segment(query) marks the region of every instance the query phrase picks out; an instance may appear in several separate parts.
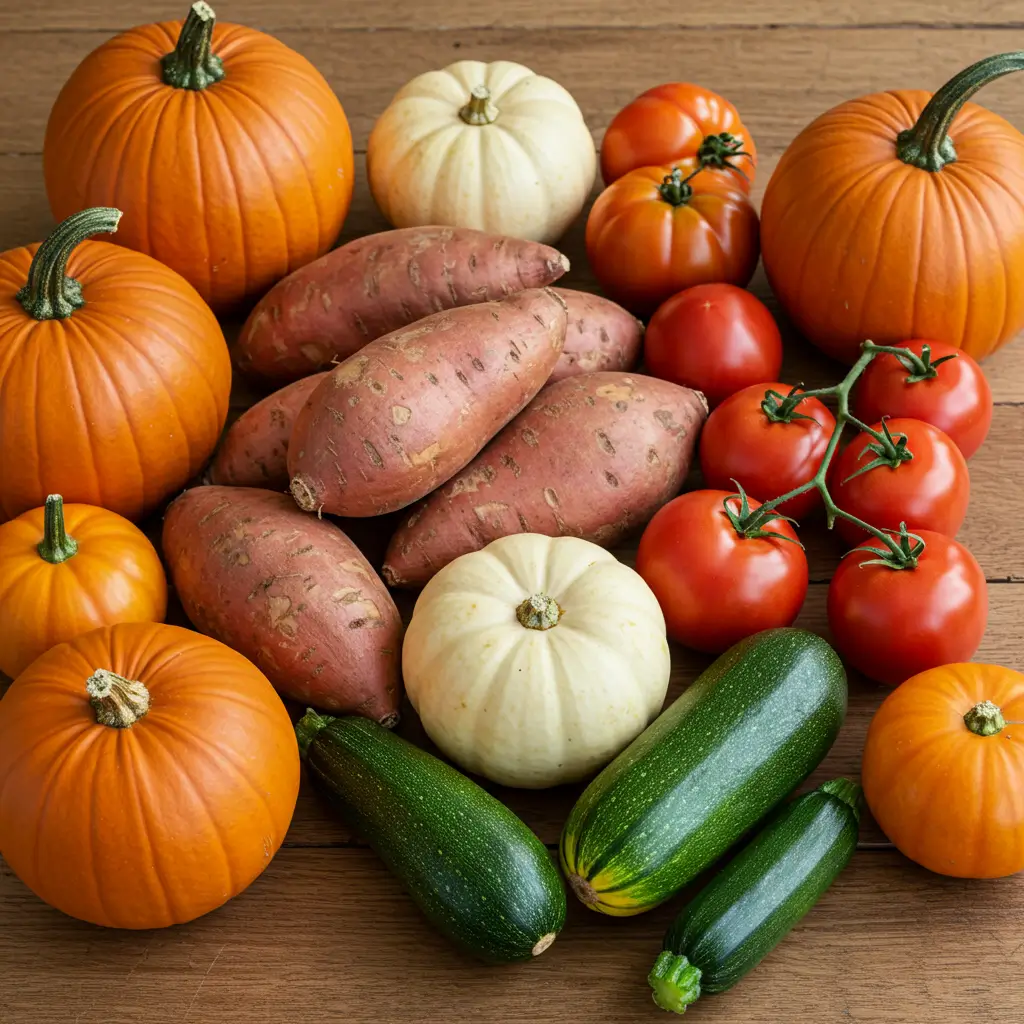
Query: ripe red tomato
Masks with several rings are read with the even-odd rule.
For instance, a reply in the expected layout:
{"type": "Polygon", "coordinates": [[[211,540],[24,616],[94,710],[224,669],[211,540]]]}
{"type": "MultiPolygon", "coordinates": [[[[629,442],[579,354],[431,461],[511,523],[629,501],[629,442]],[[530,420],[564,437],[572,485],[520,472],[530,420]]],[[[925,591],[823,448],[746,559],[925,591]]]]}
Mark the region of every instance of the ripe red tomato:
{"type": "Polygon", "coordinates": [[[942,534],[923,530],[917,532],[926,543],[916,568],[896,570],[878,564],[863,564],[877,557],[865,548],[879,546],[879,541],[867,541],[844,558],[830,583],[827,602],[829,625],[838,651],[849,663],[874,680],[896,686],[919,672],[945,664],[970,661],[984,636],[988,611],[986,578],[976,560],[964,546],[942,534]]]}
{"type": "Polygon", "coordinates": [[[915,418],[932,424],[948,435],[967,460],[981,446],[990,428],[993,411],[993,401],[990,386],[978,363],[968,354],[945,342],[916,340],[899,345],[920,357],[926,344],[930,349],[930,362],[945,360],[932,368],[935,375],[923,380],[907,380],[911,373],[896,356],[888,354],[877,355],[856,384],[851,403],[855,415],[870,424],[886,416],[915,418]]]}
{"type": "MultiPolygon", "coordinates": [[[[836,423],[832,413],[816,398],[801,400],[795,411],[808,418],[795,418],[788,422],[772,421],[762,407],[767,391],[771,390],[783,396],[789,395],[793,387],[781,383],[753,384],[730,396],[713,411],[705,424],[700,437],[700,463],[706,487],[722,489],[736,489],[732,481],[737,481],[749,496],[761,502],[769,501],[811,480],[820,466],[836,423]]],[[[821,505],[821,496],[816,488],[780,505],[779,512],[801,521],[821,505]]]]}
{"type": "Polygon", "coordinates": [[[645,335],[644,352],[645,367],[651,375],[704,392],[712,408],[729,396],[751,385],[777,380],[782,360],[782,340],[777,324],[766,306],[747,290],[728,284],[704,284],[680,292],[663,303],[651,319],[645,335]]]}
{"type": "MultiPolygon", "coordinates": [[[[791,539],[740,536],[722,508],[729,491],[701,490],[681,495],[659,510],[645,529],[637,552],[636,569],[652,589],[665,615],[668,636],[684,645],[707,653],[720,653],[748,635],[770,628],[791,625],[800,611],[808,586],[808,562],[791,526],[781,518],[770,521],[764,528],[791,539]]],[[[740,499],[733,498],[729,506],[738,512],[740,499]]],[[[751,500],[750,509],[756,509],[761,503],[751,500]]]]}
{"type": "Polygon", "coordinates": [[[686,184],[671,165],[636,169],[616,181],[599,195],[589,214],[586,229],[586,248],[589,261],[603,292],[638,316],[649,316],[660,303],[682,289],[703,283],[723,281],[743,286],[751,279],[759,257],[759,231],[757,214],[746,194],[723,175],[701,175],[701,180],[686,184]]]}
{"type": "MultiPolygon", "coordinates": [[[[930,530],[954,537],[962,524],[969,503],[970,484],[966,461],[954,443],[938,428],[917,419],[895,418],[885,422],[892,436],[906,436],[906,447],[914,457],[894,468],[889,465],[878,466],[854,476],[861,468],[870,465],[876,454],[869,446],[875,442],[869,434],[861,433],[839,454],[830,471],[829,489],[831,496],[839,508],[880,529],[897,530],[903,521],[911,532],[930,530]]],[[[864,531],[845,520],[837,519],[836,526],[842,537],[850,543],[860,543],[865,537],[864,531]]],[[[882,430],[882,423],[875,423],[873,429],[882,430]]]]}
{"type": "Polygon", "coordinates": [[[614,117],[605,134],[601,147],[601,167],[603,180],[608,185],[633,169],[654,165],[676,164],[687,174],[698,166],[698,152],[708,136],[720,137],[724,133],[739,144],[735,149],[744,153],[728,161],[744,175],[726,169],[709,167],[705,174],[734,174],[740,187],[747,192],[755,176],[756,148],[752,137],[741,121],[737,110],[730,102],[710,90],[687,83],[668,83],[648,90],[631,102],[614,117]]]}

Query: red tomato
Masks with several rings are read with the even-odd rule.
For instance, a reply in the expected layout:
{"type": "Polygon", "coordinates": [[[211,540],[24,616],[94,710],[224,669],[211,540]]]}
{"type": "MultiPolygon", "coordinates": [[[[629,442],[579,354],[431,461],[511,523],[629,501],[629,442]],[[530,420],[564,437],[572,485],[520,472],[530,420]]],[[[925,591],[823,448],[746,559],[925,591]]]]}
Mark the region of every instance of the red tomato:
{"type": "MultiPolygon", "coordinates": [[[[917,530],[926,545],[916,568],[896,570],[878,564],[863,564],[876,557],[862,545],[844,558],[830,583],[827,603],[829,624],[837,649],[850,664],[877,681],[895,686],[920,672],[945,664],[970,661],[984,636],[988,611],[986,579],[977,561],[964,546],[942,534],[917,530]]],[[[866,545],[878,547],[879,541],[868,541],[866,545]]]]}
{"type": "Polygon", "coordinates": [[[650,321],[645,335],[644,358],[646,370],[654,376],[701,391],[713,407],[729,396],[749,386],[776,379],[781,368],[782,342],[778,327],[768,308],[749,292],[729,284],[704,284],[680,292],[661,305],[650,321]]]}
{"type": "Polygon", "coordinates": [[[586,229],[586,246],[589,262],[604,292],[636,315],[648,316],[666,299],[682,289],[703,283],[723,281],[743,286],[751,279],[759,257],[758,215],[745,193],[724,177],[702,175],[702,181],[684,184],[671,165],[638,169],[617,180],[599,195],[589,214],[586,229]]]}
{"type": "MultiPolygon", "coordinates": [[[[791,538],[743,537],[734,528],[722,507],[729,491],[701,490],[679,496],[659,510],[644,531],[637,554],[636,569],[652,589],[665,615],[668,635],[686,646],[709,653],[720,653],[748,635],[770,628],[791,625],[800,610],[808,587],[808,565],[791,525],[775,518],[764,528],[791,538]]],[[[739,510],[739,500],[734,498],[729,507],[739,510]]],[[[761,503],[751,500],[750,509],[756,509],[761,503]]]]}
{"type": "Polygon", "coordinates": [[[871,424],[884,416],[907,417],[931,423],[949,436],[967,460],[981,446],[990,428],[993,411],[993,401],[990,386],[978,363],[968,354],[945,342],[916,340],[905,342],[900,345],[920,357],[925,345],[929,346],[931,361],[946,359],[933,369],[936,376],[923,380],[908,382],[909,371],[896,356],[885,354],[876,356],[856,385],[852,397],[854,415],[871,424]]]}
{"type": "MultiPolygon", "coordinates": [[[[732,395],[713,411],[705,424],[700,437],[700,462],[706,487],[736,490],[732,481],[738,481],[749,496],[763,502],[771,500],[811,480],[820,466],[836,423],[830,411],[816,398],[803,399],[795,409],[807,418],[795,418],[788,422],[773,422],[761,407],[767,391],[772,390],[786,397],[793,388],[788,384],[768,383],[750,386],[732,395]]],[[[821,496],[816,488],[780,505],[779,512],[800,520],[821,506],[821,496]]]]}
{"type": "Polygon", "coordinates": [[[735,139],[744,154],[728,161],[744,173],[709,167],[705,174],[733,174],[746,192],[755,177],[756,150],[753,138],[743,124],[735,106],[710,90],[686,83],[669,83],[648,90],[631,102],[614,117],[605,134],[601,147],[601,168],[604,181],[609,184],[630,171],[652,165],[676,164],[687,173],[698,166],[698,152],[707,137],[725,134],[735,139]]]}
{"type": "MultiPolygon", "coordinates": [[[[903,521],[912,532],[931,530],[954,538],[962,524],[969,502],[970,484],[966,461],[954,443],[938,428],[917,419],[894,418],[886,422],[891,435],[905,435],[907,448],[914,457],[894,468],[886,464],[853,476],[860,468],[870,464],[877,454],[868,447],[874,439],[862,432],[841,452],[830,470],[829,491],[839,508],[880,529],[897,530],[903,521]]],[[[841,536],[851,544],[861,543],[865,535],[864,530],[839,518],[835,524],[841,536]]],[[[882,430],[882,423],[875,423],[873,429],[882,430]]]]}

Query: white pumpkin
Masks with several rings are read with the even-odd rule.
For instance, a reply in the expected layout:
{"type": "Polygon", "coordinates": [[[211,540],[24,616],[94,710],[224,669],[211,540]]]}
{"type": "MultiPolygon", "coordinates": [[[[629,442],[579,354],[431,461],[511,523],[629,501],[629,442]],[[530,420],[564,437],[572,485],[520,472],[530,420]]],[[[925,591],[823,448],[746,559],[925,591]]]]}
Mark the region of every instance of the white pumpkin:
{"type": "Polygon", "coordinates": [[[582,779],[606,764],[653,720],[664,703],[671,670],[664,618],[654,594],[639,575],[602,548],[578,538],[519,534],[496,540],[482,550],[459,557],[431,579],[417,601],[403,647],[403,672],[408,695],[432,741],[459,766],[504,785],[539,789],[582,779]]]}
{"type": "Polygon", "coordinates": [[[459,61],[442,70],[421,74],[402,88],[375,124],[368,143],[367,162],[370,189],[385,218],[396,228],[436,225],[463,227],[547,243],[557,241],[581,211],[593,186],[596,170],[596,149],[576,102],[562,86],[513,62],[459,61]]]}

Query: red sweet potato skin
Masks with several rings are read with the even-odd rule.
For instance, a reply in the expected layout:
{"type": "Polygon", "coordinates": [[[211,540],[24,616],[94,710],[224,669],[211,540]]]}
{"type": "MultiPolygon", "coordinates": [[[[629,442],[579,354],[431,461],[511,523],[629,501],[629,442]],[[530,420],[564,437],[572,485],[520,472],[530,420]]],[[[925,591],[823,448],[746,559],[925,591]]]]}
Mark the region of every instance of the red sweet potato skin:
{"type": "Polygon", "coordinates": [[[243,327],[235,350],[237,366],[249,375],[282,384],[324,369],[349,357],[367,343],[438,311],[481,302],[498,300],[521,290],[543,287],[560,278],[570,266],[567,259],[550,246],[466,229],[429,226],[383,232],[353,241],[290,274],[271,289],[255,307],[243,327]]]}
{"type": "Polygon", "coordinates": [[[421,586],[453,559],[512,533],[531,532],[550,536],[575,535],[610,548],[632,529],[640,527],[682,487],[708,407],[702,395],[678,385],[637,374],[600,372],[570,377],[545,388],[465,469],[408,515],[391,540],[381,574],[393,586],[421,586]]]}
{"type": "Polygon", "coordinates": [[[329,712],[360,714],[391,726],[397,719],[400,696],[400,653],[402,626],[399,614],[385,586],[353,543],[337,527],[301,512],[288,495],[250,488],[207,486],[188,490],[170,505],[163,524],[162,545],[174,586],[189,619],[197,629],[224,642],[256,663],[282,695],[329,712]]]}
{"type": "Polygon", "coordinates": [[[621,306],[601,296],[565,288],[554,288],[567,304],[568,322],[565,345],[560,359],[549,379],[550,383],[578,374],[602,371],[628,371],[634,368],[639,360],[644,330],[642,323],[621,306]]]}
{"type": "Polygon", "coordinates": [[[403,508],[434,490],[465,466],[495,434],[529,402],[547,380],[561,353],[567,324],[565,304],[550,288],[520,292],[502,301],[459,308],[434,315],[370,343],[331,372],[319,385],[297,417],[287,455],[293,497],[302,509],[350,517],[376,516],[403,508]]]}
{"type": "Polygon", "coordinates": [[[303,406],[327,372],[321,372],[301,379],[280,389],[251,407],[236,420],[222,438],[208,472],[209,482],[218,485],[265,488],[275,490],[287,490],[289,481],[287,466],[287,450],[295,419],[303,406]]]}

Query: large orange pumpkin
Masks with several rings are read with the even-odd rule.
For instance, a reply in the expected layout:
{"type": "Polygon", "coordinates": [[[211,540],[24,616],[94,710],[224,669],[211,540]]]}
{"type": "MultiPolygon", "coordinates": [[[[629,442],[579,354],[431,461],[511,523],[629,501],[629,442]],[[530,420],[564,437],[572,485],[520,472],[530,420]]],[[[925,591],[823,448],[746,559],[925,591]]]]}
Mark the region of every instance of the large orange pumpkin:
{"type": "Polygon", "coordinates": [[[0,522],[42,505],[50,493],[61,493],[67,501],[101,506],[134,520],[147,513],[196,474],[215,447],[227,416],[232,369],[223,333],[208,306],[181,276],[149,257],[115,245],[86,239],[89,234],[115,231],[121,212],[103,208],[82,211],[60,224],[43,244],[0,253],[0,522]]]}
{"type": "Polygon", "coordinates": [[[871,723],[864,752],[862,778],[867,803],[883,831],[905,855],[934,872],[960,877],[979,878],[1001,877],[1024,870],[1024,675],[999,666],[964,663],[929,670],[907,680],[886,698],[871,723]]]}
{"type": "Polygon", "coordinates": [[[215,640],[172,625],[135,623],[102,628],[60,645],[38,659],[15,681],[0,704],[0,851],[19,878],[43,900],[73,917],[104,926],[143,929],[187,922],[216,908],[246,888],[270,862],[282,842],[295,807],[299,781],[299,752],[288,714],[267,679],[247,660],[215,640]]]}
{"type": "Polygon", "coordinates": [[[185,22],[150,24],[129,30],[95,49],[76,69],[57,98],[46,129],[43,167],[51,207],[58,220],[86,206],[115,206],[127,214],[118,242],[149,254],[181,273],[218,311],[260,295],[282,277],[326,252],[337,238],[350,204],[353,180],[352,140],[345,113],[325,80],[307,60],[271,36],[236,24],[217,25],[210,6],[195,2],[185,22]]]}
{"type": "Polygon", "coordinates": [[[1002,118],[966,100],[988,81],[1024,67],[1024,52],[989,57],[961,73],[935,93],[901,91],[870,95],[835,107],[808,126],[787,149],[768,185],[762,207],[762,254],[769,281],[783,308],[803,334],[824,351],[848,363],[855,362],[864,339],[891,345],[917,337],[933,338],[962,348],[978,360],[988,355],[1024,328],[1024,136],[1002,118]]]}

